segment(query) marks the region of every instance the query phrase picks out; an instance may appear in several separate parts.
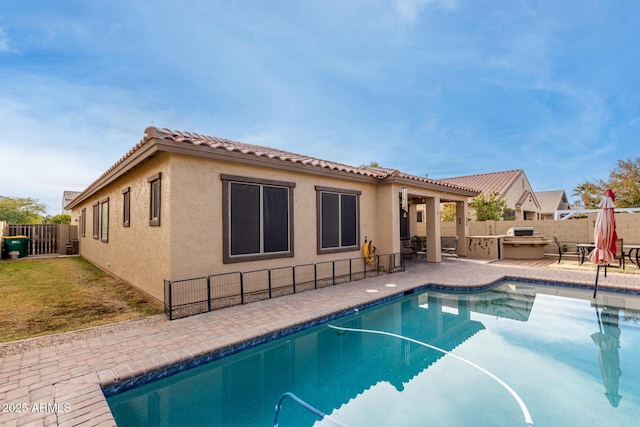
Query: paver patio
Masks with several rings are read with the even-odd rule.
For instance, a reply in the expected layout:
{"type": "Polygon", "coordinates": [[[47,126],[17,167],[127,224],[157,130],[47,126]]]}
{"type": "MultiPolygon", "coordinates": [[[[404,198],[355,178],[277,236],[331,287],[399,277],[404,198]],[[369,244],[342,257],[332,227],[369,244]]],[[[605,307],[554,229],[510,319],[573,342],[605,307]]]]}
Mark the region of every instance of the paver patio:
{"type": "MultiPolygon", "coordinates": [[[[411,263],[404,272],[323,288],[241,306],[237,306],[178,320],[157,322],[153,324],[76,340],[71,342],[30,350],[0,358],[0,426],[44,425],[75,426],[115,426],[101,387],[196,358],[226,347],[241,343],[374,301],[427,284],[461,287],[488,285],[504,277],[522,278],[539,281],[594,286],[594,272],[588,272],[547,268],[548,261],[483,263],[464,260],[449,260],[439,264],[411,263]],[[396,284],[393,288],[385,287],[390,283],[396,284]],[[366,292],[373,289],[379,292],[366,292]]],[[[640,292],[640,274],[620,274],[614,269],[610,269],[606,278],[601,274],[599,288],[640,292]]]]}

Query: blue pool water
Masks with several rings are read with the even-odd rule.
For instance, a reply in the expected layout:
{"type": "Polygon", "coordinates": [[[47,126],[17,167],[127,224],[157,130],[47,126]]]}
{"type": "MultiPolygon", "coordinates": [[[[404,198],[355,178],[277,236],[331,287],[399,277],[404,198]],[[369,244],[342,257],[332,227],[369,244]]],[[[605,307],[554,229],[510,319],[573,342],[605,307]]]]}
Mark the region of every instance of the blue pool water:
{"type": "MultiPolygon", "coordinates": [[[[333,326],[386,333],[335,330],[325,324],[109,397],[108,403],[119,426],[273,426],[276,404],[284,392],[290,392],[342,423],[352,426],[525,426],[525,413],[516,398],[520,398],[535,426],[637,426],[640,412],[640,297],[600,292],[595,305],[590,291],[509,281],[482,293],[421,292],[329,322],[333,326]]],[[[322,419],[286,398],[279,413],[279,426],[332,426],[331,420],[322,419]]]]}

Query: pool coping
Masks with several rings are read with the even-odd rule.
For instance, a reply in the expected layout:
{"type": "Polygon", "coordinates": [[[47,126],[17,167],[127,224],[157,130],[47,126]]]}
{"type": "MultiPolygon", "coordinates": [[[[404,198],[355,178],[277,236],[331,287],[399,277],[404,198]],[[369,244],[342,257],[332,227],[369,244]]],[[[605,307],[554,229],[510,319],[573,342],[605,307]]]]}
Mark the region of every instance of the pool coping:
{"type": "MultiPolygon", "coordinates": [[[[557,276],[563,276],[555,270],[539,268],[505,267],[499,268],[489,265],[469,267],[467,262],[456,261],[442,265],[411,268],[412,272],[403,272],[291,295],[238,307],[243,312],[245,307],[262,305],[262,309],[268,309],[272,305],[294,306],[300,300],[324,300],[324,306],[328,305],[327,298],[333,303],[338,303],[330,313],[312,314],[304,318],[280,319],[272,325],[265,325],[240,334],[232,334],[215,341],[195,342],[191,345],[157,353],[144,357],[130,357],[128,362],[114,364],[108,368],[95,370],[79,375],[66,375],[51,383],[52,411],[39,417],[34,415],[15,418],[16,424],[33,419],[43,420],[43,424],[68,426],[75,425],[116,425],[105,396],[104,389],[123,387],[118,385],[164,370],[173,374],[172,370],[191,366],[199,359],[210,357],[208,361],[320,324],[353,312],[399,298],[407,294],[427,290],[466,290],[471,292],[489,289],[499,281],[512,280],[557,286],[561,284],[586,289],[593,289],[593,274],[569,271],[562,280],[551,280],[557,276]],[[446,273],[438,280],[428,280],[434,273],[446,273]],[[384,286],[390,282],[398,283],[397,287],[389,288],[384,286]],[[464,280],[475,279],[474,285],[470,286],[464,280]],[[366,293],[375,288],[378,293],[366,293]]],[[[601,290],[640,294],[640,277],[630,280],[611,273],[607,282],[598,285],[601,290]]],[[[189,325],[199,324],[199,320],[212,323],[211,318],[217,316],[216,311],[187,318],[189,325]]],[[[174,324],[180,319],[167,323],[174,324]]]]}

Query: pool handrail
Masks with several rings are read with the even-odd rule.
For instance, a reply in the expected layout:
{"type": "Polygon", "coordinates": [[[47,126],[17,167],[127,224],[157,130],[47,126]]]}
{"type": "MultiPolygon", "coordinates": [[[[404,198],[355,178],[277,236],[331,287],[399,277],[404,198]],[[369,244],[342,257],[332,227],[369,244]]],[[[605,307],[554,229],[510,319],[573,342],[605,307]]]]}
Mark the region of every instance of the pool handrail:
{"type": "Polygon", "coordinates": [[[322,420],[325,419],[330,422],[341,427],[350,427],[349,425],[342,422],[324,413],[306,402],[298,397],[294,394],[290,392],[284,392],[280,398],[276,406],[275,411],[274,422],[273,427],[278,427],[278,422],[280,410],[282,406],[283,401],[288,397],[301,406],[310,412],[317,416],[322,420]]]}

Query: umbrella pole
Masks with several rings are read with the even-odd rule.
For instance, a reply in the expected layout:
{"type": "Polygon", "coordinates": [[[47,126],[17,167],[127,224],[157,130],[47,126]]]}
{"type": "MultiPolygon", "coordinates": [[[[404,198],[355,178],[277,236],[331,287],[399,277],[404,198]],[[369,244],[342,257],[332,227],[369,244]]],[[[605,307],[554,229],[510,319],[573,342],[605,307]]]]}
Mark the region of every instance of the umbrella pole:
{"type": "Polygon", "coordinates": [[[598,263],[597,267],[595,283],[593,298],[595,299],[596,297],[597,287],[598,283],[598,279],[599,275],[600,266],[598,263]]]}

